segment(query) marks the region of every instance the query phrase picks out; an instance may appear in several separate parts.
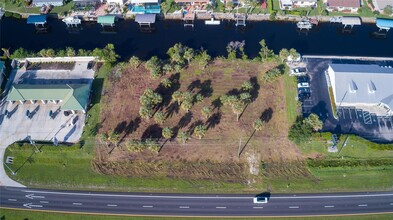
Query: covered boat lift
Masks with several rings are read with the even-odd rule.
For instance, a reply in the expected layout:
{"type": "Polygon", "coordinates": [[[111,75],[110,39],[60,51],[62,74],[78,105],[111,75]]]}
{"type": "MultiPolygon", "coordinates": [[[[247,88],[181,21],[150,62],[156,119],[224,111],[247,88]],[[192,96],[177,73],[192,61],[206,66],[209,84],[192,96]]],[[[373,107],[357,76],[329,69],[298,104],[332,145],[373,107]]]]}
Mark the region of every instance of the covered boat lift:
{"type": "Polygon", "coordinates": [[[384,30],[388,31],[391,28],[393,28],[393,19],[387,19],[377,18],[376,21],[376,26],[381,30],[379,31],[384,30]]]}
{"type": "Polygon", "coordinates": [[[341,22],[344,26],[345,29],[348,25],[349,26],[352,28],[356,25],[361,25],[361,21],[360,17],[352,17],[344,16],[343,18],[342,16],[341,22]]]}
{"type": "Polygon", "coordinates": [[[27,24],[34,24],[36,28],[36,30],[45,30],[47,29],[46,24],[47,22],[46,17],[47,19],[46,15],[29,15],[29,16],[27,20],[27,24]]]}
{"type": "Polygon", "coordinates": [[[152,26],[151,25],[155,23],[156,19],[156,14],[137,14],[135,18],[135,22],[137,22],[139,24],[141,32],[142,31],[150,31],[152,30],[152,26]]]}
{"type": "Polygon", "coordinates": [[[103,26],[109,26],[113,27],[115,25],[116,17],[117,16],[111,15],[106,15],[104,16],[98,16],[97,23],[101,24],[103,26]]]}

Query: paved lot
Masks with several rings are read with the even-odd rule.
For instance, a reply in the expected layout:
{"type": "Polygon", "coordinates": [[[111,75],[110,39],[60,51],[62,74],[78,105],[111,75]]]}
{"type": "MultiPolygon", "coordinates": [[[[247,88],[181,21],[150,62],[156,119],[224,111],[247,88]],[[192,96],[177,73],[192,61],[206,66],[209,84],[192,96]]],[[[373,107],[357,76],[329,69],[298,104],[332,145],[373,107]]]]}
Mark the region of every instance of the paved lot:
{"type": "MultiPolygon", "coordinates": [[[[23,140],[28,141],[28,135],[32,140],[47,141],[53,141],[54,137],[60,142],[77,142],[80,138],[82,133],[85,120],[85,114],[81,113],[66,115],[60,109],[61,103],[55,103],[49,102],[45,104],[39,101],[34,103],[28,101],[23,104],[16,102],[12,103],[4,101],[4,98],[0,103],[0,163],[3,164],[5,148],[14,142],[23,140]],[[27,117],[26,111],[32,112],[30,117],[27,117]],[[54,112],[53,118],[49,116],[50,111],[54,112]],[[7,116],[3,114],[6,110],[10,113],[7,116]]],[[[31,70],[27,71],[23,68],[13,71],[7,85],[6,90],[10,88],[12,83],[47,84],[82,83],[92,83],[94,76],[94,71],[88,68],[89,63],[86,58],[82,58],[83,61],[77,61],[74,70],[31,70]]],[[[22,186],[22,185],[10,179],[5,173],[4,166],[0,166],[0,185],[9,186],[22,186]]]]}
{"type": "Polygon", "coordinates": [[[393,66],[393,62],[379,61],[348,60],[332,59],[324,59],[308,58],[310,59],[305,59],[310,77],[310,88],[312,93],[309,99],[304,101],[302,107],[304,116],[308,116],[311,112],[319,115],[324,124],[323,130],[341,133],[354,133],[370,140],[384,142],[393,142],[393,116],[388,117],[382,116],[377,117],[377,116],[361,109],[356,109],[353,107],[347,107],[337,106],[339,119],[335,119],[333,116],[328,89],[328,83],[325,75],[325,71],[330,63],[347,63],[356,64],[371,63],[389,66],[393,66]]]}

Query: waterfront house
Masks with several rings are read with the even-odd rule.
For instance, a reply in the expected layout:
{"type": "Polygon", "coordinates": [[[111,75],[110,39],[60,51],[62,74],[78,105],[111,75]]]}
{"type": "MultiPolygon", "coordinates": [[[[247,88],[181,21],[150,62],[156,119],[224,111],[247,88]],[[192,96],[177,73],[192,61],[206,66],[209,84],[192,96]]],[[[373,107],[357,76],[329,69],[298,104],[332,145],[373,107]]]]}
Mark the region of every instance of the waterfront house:
{"type": "Polygon", "coordinates": [[[5,63],[4,61],[0,61],[0,85],[1,87],[4,78],[5,70],[5,63]]]}
{"type": "Polygon", "coordinates": [[[176,3],[183,5],[206,5],[211,1],[209,0],[175,0],[176,3]]]}
{"type": "Polygon", "coordinates": [[[130,10],[132,14],[159,14],[161,11],[160,3],[159,0],[130,0],[131,3],[130,8],[131,6],[130,10]]]}
{"type": "Polygon", "coordinates": [[[389,5],[392,6],[393,6],[393,0],[373,0],[372,2],[374,7],[374,11],[375,10],[382,12],[383,12],[384,8],[389,5]]]}
{"type": "Polygon", "coordinates": [[[334,11],[356,13],[361,6],[361,0],[326,0],[327,10],[331,12],[334,11]]]}
{"type": "Polygon", "coordinates": [[[302,7],[315,7],[317,3],[317,0],[279,0],[280,7],[283,11],[284,10],[288,9],[289,10],[293,8],[302,7]]]}
{"type": "Polygon", "coordinates": [[[33,0],[32,3],[33,6],[38,7],[42,7],[43,5],[50,6],[48,5],[57,6],[62,6],[63,4],[63,0],[33,0]]]}
{"type": "Polygon", "coordinates": [[[125,4],[125,2],[128,2],[125,0],[105,0],[107,1],[101,0],[101,2],[106,2],[108,4],[113,5],[117,5],[121,6],[125,4]]]}
{"type": "Polygon", "coordinates": [[[101,0],[73,0],[74,2],[75,7],[77,8],[94,7],[98,5],[100,1],[101,0]]]}
{"type": "Polygon", "coordinates": [[[337,107],[353,107],[364,110],[377,115],[393,115],[393,90],[390,88],[393,83],[393,68],[390,66],[383,66],[367,64],[330,64],[327,71],[332,88],[334,101],[337,107]]]}

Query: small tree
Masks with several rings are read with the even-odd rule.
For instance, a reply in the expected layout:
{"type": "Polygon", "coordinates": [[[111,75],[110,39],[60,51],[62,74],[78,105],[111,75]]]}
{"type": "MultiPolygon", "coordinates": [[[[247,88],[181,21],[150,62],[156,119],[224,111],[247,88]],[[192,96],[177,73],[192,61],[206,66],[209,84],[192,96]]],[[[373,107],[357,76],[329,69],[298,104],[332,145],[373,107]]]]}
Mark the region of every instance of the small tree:
{"type": "Polygon", "coordinates": [[[141,63],[140,59],[138,57],[134,56],[132,56],[129,60],[129,62],[130,66],[134,69],[138,68],[141,63]]]}
{"type": "Polygon", "coordinates": [[[163,124],[166,118],[163,112],[157,112],[154,116],[154,121],[158,124],[163,124]]]}
{"type": "Polygon", "coordinates": [[[242,88],[243,91],[248,91],[248,92],[252,90],[253,88],[253,83],[252,85],[251,81],[247,80],[248,81],[244,81],[241,88],[242,88]]]}
{"type": "Polygon", "coordinates": [[[177,43],[172,47],[168,49],[167,54],[169,55],[171,62],[176,63],[181,65],[184,64],[184,53],[187,47],[183,46],[181,43],[177,43]]]}
{"type": "Polygon", "coordinates": [[[203,69],[205,69],[208,65],[211,59],[211,56],[206,52],[208,51],[204,50],[199,53],[199,54],[196,58],[196,59],[198,62],[199,66],[203,69]]]}
{"type": "Polygon", "coordinates": [[[157,56],[152,56],[145,64],[145,68],[149,70],[151,75],[153,79],[156,79],[160,77],[161,75],[161,62],[158,58],[157,56]]]}
{"type": "Polygon", "coordinates": [[[254,127],[255,131],[259,131],[263,128],[264,124],[264,122],[259,118],[255,120],[253,124],[253,129],[254,127]]]}
{"type": "Polygon", "coordinates": [[[389,16],[392,15],[393,11],[392,6],[391,5],[387,5],[383,10],[384,14],[389,15],[389,16]]]}
{"type": "Polygon", "coordinates": [[[170,88],[172,85],[172,81],[170,79],[166,78],[164,78],[161,82],[162,85],[166,88],[170,88]]]}
{"type": "Polygon", "coordinates": [[[323,123],[315,113],[311,113],[308,117],[304,119],[304,123],[311,127],[313,131],[318,131],[322,129],[323,125],[323,123]]]}
{"type": "Polygon", "coordinates": [[[55,57],[55,53],[56,54],[54,49],[50,49],[52,48],[46,50],[46,57],[55,57]]]}
{"type": "Polygon", "coordinates": [[[206,106],[201,109],[201,113],[205,118],[206,119],[207,119],[211,116],[212,112],[212,108],[207,106],[206,106]]]}
{"type": "Polygon", "coordinates": [[[190,100],[184,100],[181,104],[181,108],[187,112],[191,109],[193,104],[192,103],[190,100]]]}
{"type": "Polygon", "coordinates": [[[169,127],[164,127],[162,130],[162,137],[166,139],[166,140],[170,139],[173,135],[173,130],[169,127]]]}
{"type": "Polygon", "coordinates": [[[251,102],[251,98],[252,98],[250,94],[251,93],[245,92],[243,93],[241,93],[239,97],[240,101],[244,104],[249,104],[251,102]]]}
{"type": "Polygon", "coordinates": [[[291,57],[292,61],[297,61],[295,60],[299,59],[299,55],[297,51],[295,50],[297,49],[291,48],[289,51],[289,56],[291,57]]]}
{"type": "Polygon", "coordinates": [[[239,117],[243,110],[243,105],[239,100],[235,102],[234,103],[232,106],[232,110],[235,115],[236,113],[236,119],[238,122],[239,118],[239,117]]]}
{"type": "Polygon", "coordinates": [[[66,54],[68,57],[72,57],[76,56],[76,53],[74,49],[70,47],[66,47],[66,54]]]}
{"type": "Polygon", "coordinates": [[[183,100],[183,94],[179,91],[175,91],[172,95],[172,99],[180,104],[183,100]]]}
{"type": "Polygon", "coordinates": [[[188,64],[190,64],[191,60],[194,58],[195,54],[194,50],[191,48],[187,48],[184,53],[184,58],[187,59],[188,64]]]}
{"type": "Polygon", "coordinates": [[[141,106],[139,112],[140,117],[147,120],[151,118],[153,113],[152,114],[152,109],[147,106],[141,106]]]}
{"type": "Polygon", "coordinates": [[[288,50],[289,49],[284,48],[280,50],[279,55],[280,58],[282,63],[287,59],[290,54],[288,50]]]}
{"type": "Polygon", "coordinates": [[[195,136],[196,136],[200,139],[205,136],[207,129],[208,128],[204,125],[197,125],[194,130],[194,132],[195,136]]]}
{"type": "Polygon", "coordinates": [[[188,132],[180,131],[177,136],[177,140],[183,144],[185,144],[189,137],[189,134],[187,133],[188,132]]]}
{"type": "Polygon", "coordinates": [[[270,58],[274,57],[274,52],[268,48],[268,47],[264,39],[262,39],[259,43],[261,47],[259,54],[260,56],[262,61],[266,60],[270,58]]]}

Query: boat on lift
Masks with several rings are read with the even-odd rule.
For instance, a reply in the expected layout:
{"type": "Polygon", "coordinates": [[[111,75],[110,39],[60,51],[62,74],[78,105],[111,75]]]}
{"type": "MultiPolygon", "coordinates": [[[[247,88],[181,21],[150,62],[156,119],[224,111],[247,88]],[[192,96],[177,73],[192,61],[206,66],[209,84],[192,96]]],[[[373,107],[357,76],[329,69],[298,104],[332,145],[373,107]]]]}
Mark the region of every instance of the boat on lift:
{"type": "Polygon", "coordinates": [[[309,19],[305,18],[301,19],[298,23],[297,21],[297,28],[301,30],[303,29],[310,30],[313,26],[313,25],[310,21],[309,19]]]}
{"type": "Polygon", "coordinates": [[[67,17],[61,20],[63,21],[63,22],[67,24],[67,26],[77,25],[81,24],[81,19],[77,17],[79,16],[69,16],[71,17],[67,17]]]}
{"type": "Polygon", "coordinates": [[[216,20],[214,19],[214,15],[211,15],[211,19],[210,20],[206,20],[205,23],[205,25],[220,25],[220,20],[216,20]]]}

